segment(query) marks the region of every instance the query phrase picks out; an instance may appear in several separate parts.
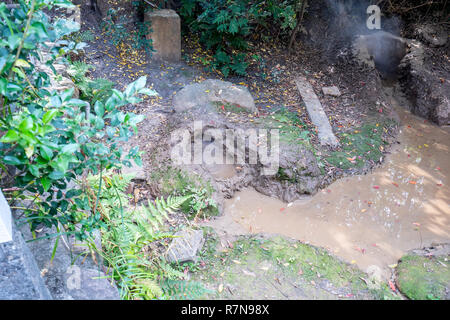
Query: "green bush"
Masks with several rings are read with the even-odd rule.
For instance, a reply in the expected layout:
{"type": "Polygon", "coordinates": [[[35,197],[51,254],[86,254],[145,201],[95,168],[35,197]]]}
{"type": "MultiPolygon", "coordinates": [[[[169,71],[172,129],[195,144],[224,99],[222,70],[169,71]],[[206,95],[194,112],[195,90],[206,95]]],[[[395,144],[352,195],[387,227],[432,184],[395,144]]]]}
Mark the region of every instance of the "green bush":
{"type": "MultiPolygon", "coordinates": [[[[296,22],[296,11],[302,1],[290,0],[271,0],[267,1],[259,0],[183,0],[180,13],[189,29],[200,34],[200,41],[208,50],[213,49],[214,56],[213,68],[220,71],[226,77],[230,74],[245,75],[248,64],[247,57],[248,41],[251,35],[255,35],[255,30],[262,34],[270,35],[275,34],[279,35],[295,28],[296,22]]],[[[272,35],[269,39],[273,39],[272,35]]]]}
{"type": "Polygon", "coordinates": [[[89,97],[73,98],[74,88],[59,92],[50,87],[51,74],[38,70],[31,57],[39,59],[56,73],[53,65],[56,59],[64,61],[65,57],[72,49],[81,50],[84,44],[62,39],[68,35],[79,30],[79,24],[63,19],[52,20],[44,13],[44,9],[67,8],[73,6],[68,0],[20,0],[17,8],[8,8],[4,3],[0,4],[0,100],[0,166],[3,174],[8,174],[7,165],[16,167],[14,199],[28,197],[34,206],[25,212],[33,231],[42,223],[48,227],[55,226],[59,233],[49,236],[58,236],[63,233],[74,234],[80,239],[87,238],[86,233],[97,227],[101,220],[97,201],[91,202],[81,189],[72,186],[72,182],[90,172],[97,174],[104,170],[125,164],[129,166],[131,158],[140,164],[140,153],[136,146],[124,157],[118,143],[127,140],[136,132],[138,123],[143,120],[142,116],[122,112],[119,107],[140,102],[139,94],[156,95],[155,91],[145,88],[146,78],[142,77],[129,85],[123,93],[112,88],[107,95],[96,96],[94,100],[89,97]],[[44,60],[38,54],[45,47],[50,56],[44,60]],[[47,46],[48,42],[53,44],[52,49],[47,46]]]}

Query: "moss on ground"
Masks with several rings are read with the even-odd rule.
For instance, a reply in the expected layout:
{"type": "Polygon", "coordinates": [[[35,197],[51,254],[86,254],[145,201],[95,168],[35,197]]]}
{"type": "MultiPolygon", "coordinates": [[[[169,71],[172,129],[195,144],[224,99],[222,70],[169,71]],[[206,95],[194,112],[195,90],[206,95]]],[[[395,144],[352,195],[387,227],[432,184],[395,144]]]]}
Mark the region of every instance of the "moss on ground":
{"type": "Polygon", "coordinates": [[[391,293],[386,285],[380,285],[378,289],[370,289],[367,284],[368,280],[366,275],[354,266],[343,262],[331,255],[325,250],[281,237],[242,236],[232,243],[229,243],[228,248],[220,252],[213,249],[218,242],[213,231],[208,231],[207,241],[202,254],[203,268],[198,268],[192,278],[203,283],[212,291],[203,298],[216,299],[380,299],[399,298],[391,293]]]}
{"type": "Polygon", "coordinates": [[[308,129],[307,125],[303,123],[296,113],[287,110],[282,108],[272,114],[267,116],[261,117],[257,120],[257,122],[267,128],[278,129],[280,134],[280,141],[289,144],[298,144],[313,149],[310,141],[312,133],[308,129]]]}
{"type": "Polygon", "coordinates": [[[338,133],[337,136],[341,144],[341,149],[330,153],[325,158],[327,162],[334,166],[344,170],[352,168],[361,168],[365,166],[368,161],[379,162],[382,157],[385,150],[385,146],[388,145],[388,141],[384,137],[388,129],[392,125],[392,121],[381,123],[368,123],[356,129],[342,133],[338,133]]]}
{"type": "Polygon", "coordinates": [[[397,283],[400,290],[404,295],[410,299],[419,300],[428,300],[447,299],[450,291],[450,273],[448,257],[429,257],[413,255],[407,255],[400,260],[397,269],[397,283]]]}

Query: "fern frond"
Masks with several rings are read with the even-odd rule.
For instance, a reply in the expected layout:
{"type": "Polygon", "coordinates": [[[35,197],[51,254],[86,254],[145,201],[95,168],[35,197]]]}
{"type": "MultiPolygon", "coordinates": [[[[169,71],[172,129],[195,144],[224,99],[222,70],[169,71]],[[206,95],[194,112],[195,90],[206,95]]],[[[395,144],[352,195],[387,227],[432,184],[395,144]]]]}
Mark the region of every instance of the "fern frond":
{"type": "Polygon", "coordinates": [[[199,299],[203,297],[207,294],[212,292],[212,291],[204,287],[202,283],[194,281],[174,280],[166,279],[168,280],[163,281],[162,286],[165,295],[169,296],[173,299],[180,300],[194,300],[199,299]]]}

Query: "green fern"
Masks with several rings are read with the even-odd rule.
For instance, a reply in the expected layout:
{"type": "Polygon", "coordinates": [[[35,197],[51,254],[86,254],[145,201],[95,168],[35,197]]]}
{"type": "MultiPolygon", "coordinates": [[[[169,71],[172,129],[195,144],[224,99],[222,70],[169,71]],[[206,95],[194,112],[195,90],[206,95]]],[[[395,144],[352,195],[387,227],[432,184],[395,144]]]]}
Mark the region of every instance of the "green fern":
{"type": "Polygon", "coordinates": [[[195,281],[175,280],[167,279],[162,282],[162,287],[165,296],[171,299],[182,300],[195,300],[203,298],[207,294],[213,293],[213,291],[204,287],[202,283],[195,281]]]}
{"type": "Polygon", "coordinates": [[[101,78],[93,79],[88,78],[87,75],[94,67],[81,61],[74,61],[68,69],[68,73],[80,91],[83,97],[89,100],[93,106],[96,101],[100,101],[104,102],[112,95],[112,91],[114,87],[114,83],[106,79],[101,78]]]}
{"type": "MultiPolygon", "coordinates": [[[[102,190],[99,202],[103,211],[105,227],[102,231],[102,240],[104,251],[103,256],[112,270],[112,276],[116,281],[122,297],[126,299],[153,299],[163,296],[163,289],[158,285],[159,279],[163,278],[173,280],[183,278],[184,274],[174,269],[158,257],[146,252],[145,248],[151,243],[159,240],[173,237],[172,233],[164,232],[164,224],[169,218],[168,214],[178,210],[191,196],[178,197],[170,196],[166,199],[157,199],[148,202],[146,206],[139,207],[133,210],[129,206],[130,197],[124,193],[134,175],[122,175],[116,174],[112,171],[106,171],[102,176],[102,190]]],[[[92,189],[98,190],[99,176],[90,176],[86,179],[92,189]]]]}

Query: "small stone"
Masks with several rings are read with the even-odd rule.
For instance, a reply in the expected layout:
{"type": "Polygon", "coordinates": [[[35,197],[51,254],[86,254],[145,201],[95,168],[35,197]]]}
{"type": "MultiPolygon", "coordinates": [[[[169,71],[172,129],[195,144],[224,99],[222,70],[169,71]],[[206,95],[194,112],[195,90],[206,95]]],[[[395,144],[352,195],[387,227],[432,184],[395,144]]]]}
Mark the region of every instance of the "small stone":
{"type": "Polygon", "coordinates": [[[176,262],[195,261],[197,253],[202,247],[204,242],[203,231],[199,230],[186,229],[175,233],[175,237],[169,247],[167,254],[167,258],[169,262],[176,262]]]}
{"type": "Polygon", "coordinates": [[[330,86],[332,87],[322,87],[322,90],[325,95],[328,95],[337,97],[341,96],[341,93],[339,89],[335,86],[330,86]]]}

